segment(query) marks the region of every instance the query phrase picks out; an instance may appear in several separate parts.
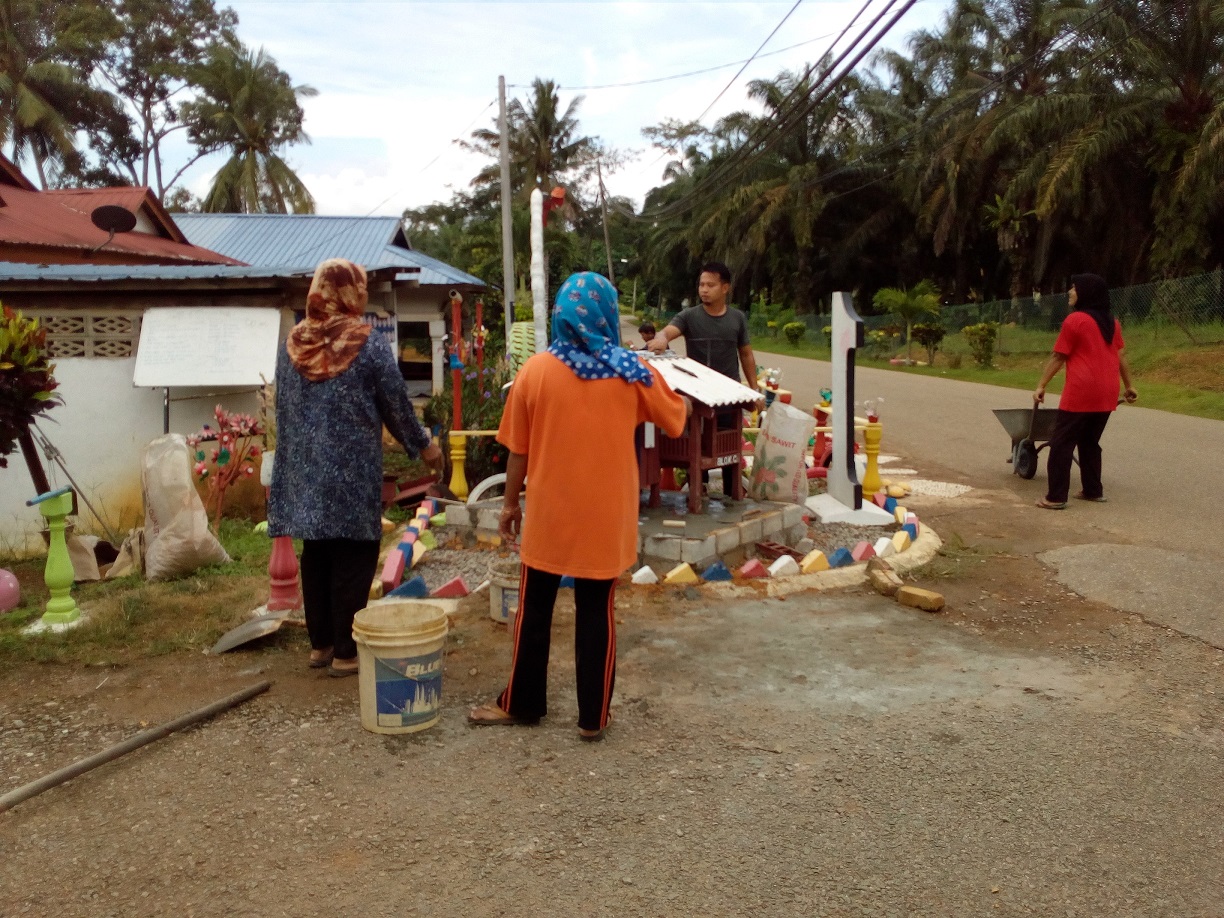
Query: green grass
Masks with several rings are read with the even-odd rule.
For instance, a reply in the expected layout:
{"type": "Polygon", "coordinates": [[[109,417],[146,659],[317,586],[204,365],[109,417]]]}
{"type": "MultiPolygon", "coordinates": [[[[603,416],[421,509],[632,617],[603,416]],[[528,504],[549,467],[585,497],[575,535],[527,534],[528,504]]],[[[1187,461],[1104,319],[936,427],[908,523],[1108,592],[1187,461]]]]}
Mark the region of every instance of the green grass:
{"type": "MultiPolygon", "coordinates": [[[[1224,421],[1224,326],[1202,326],[1194,330],[1201,343],[1191,343],[1182,332],[1167,325],[1146,324],[1124,329],[1126,354],[1143,407],[1224,421]]],[[[986,369],[975,367],[966,340],[958,334],[948,334],[934,366],[906,367],[889,364],[886,356],[905,356],[905,348],[899,348],[884,357],[859,357],[859,365],[896,371],[983,383],[1030,391],[1034,389],[1057,336],[1054,332],[1004,326],[996,352],[993,367],[986,369]]],[[[795,347],[780,337],[753,336],[754,351],[828,360],[830,355],[828,344],[804,341],[795,347]]],[[[1060,393],[1065,375],[1060,373],[1048,388],[1051,393],[1060,393]]],[[[914,359],[925,359],[925,352],[915,344],[914,359]]]]}
{"type": "Polygon", "coordinates": [[[37,662],[105,665],[126,663],[137,659],[206,648],[268,597],[267,565],[272,543],[265,534],[254,532],[251,522],[227,519],[222,522],[220,539],[233,560],[229,564],[209,566],[179,580],[149,583],[136,575],[75,586],[72,593],[78,604],[89,611],[86,623],[60,634],[25,636],[20,631],[41,616],[48,596],[42,577],[44,559],[23,560],[6,563],[22,583],[23,603],[18,609],[0,617],[0,662],[12,664],[37,662]]]}

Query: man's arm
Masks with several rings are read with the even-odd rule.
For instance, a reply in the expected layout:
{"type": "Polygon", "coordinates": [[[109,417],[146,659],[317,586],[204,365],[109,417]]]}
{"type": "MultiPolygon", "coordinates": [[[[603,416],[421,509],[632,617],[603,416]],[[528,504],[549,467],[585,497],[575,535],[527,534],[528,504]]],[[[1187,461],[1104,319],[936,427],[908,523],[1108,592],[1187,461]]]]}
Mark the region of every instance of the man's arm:
{"type": "Polygon", "coordinates": [[[1043,370],[1041,378],[1033,396],[1036,403],[1044,403],[1045,387],[1050,381],[1067,363],[1067,355],[1056,352],[1052,353],[1051,357],[1043,370]]]}
{"type": "Polygon", "coordinates": [[[754,353],[750,344],[738,348],[738,352],[742,369],[747,382],[746,383],[750,388],[759,389],[757,370],[757,366],[754,353]]]}
{"type": "Polygon", "coordinates": [[[520,497],[525,481],[527,469],[527,455],[511,452],[508,456],[503,504],[499,520],[499,535],[509,543],[516,542],[521,529],[522,515],[520,504],[520,497]]]}
{"type": "Polygon", "coordinates": [[[669,342],[679,337],[683,334],[681,330],[674,325],[668,324],[656,334],[655,338],[647,345],[648,349],[654,353],[661,353],[667,349],[669,342]]]}

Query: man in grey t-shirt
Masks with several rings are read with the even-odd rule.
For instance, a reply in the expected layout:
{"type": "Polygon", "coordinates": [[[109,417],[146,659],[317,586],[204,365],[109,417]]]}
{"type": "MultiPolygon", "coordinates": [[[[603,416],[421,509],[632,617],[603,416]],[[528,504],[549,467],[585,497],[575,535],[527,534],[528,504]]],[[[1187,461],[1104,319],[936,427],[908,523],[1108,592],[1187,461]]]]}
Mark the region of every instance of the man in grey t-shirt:
{"type": "MultiPolygon", "coordinates": [[[[698,292],[701,305],[685,309],[657,334],[648,346],[653,353],[663,353],[670,341],[684,335],[688,357],[730,378],[739,380],[741,368],[749,388],[758,389],[755,355],[750,344],[746,315],[738,309],[728,306],[727,297],[731,289],[731,275],[727,266],[719,261],[703,265],[699,279],[698,292]]],[[[730,495],[732,476],[739,472],[731,466],[723,466],[724,493],[730,495]]],[[[734,412],[720,412],[717,419],[719,429],[726,429],[734,424],[734,412]]]]}

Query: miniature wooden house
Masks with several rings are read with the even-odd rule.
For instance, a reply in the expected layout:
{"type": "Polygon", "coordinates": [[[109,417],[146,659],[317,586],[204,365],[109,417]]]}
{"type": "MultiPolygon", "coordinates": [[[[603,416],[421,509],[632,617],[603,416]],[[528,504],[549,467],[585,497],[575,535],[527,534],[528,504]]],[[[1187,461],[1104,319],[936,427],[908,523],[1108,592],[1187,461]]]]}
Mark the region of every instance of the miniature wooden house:
{"type": "Polygon", "coordinates": [[[758,392],[691,359],[665,353],[646,357],[674,390],[689,397],[694,405],[685,433],[678,437],[668,437],[648,423],[641,433],[641,456],[639,468],[641,487],[650,489],[650,507],[660,505],[660,477],[663,468],[680,468],[686,471],[689,483],[688,507],[690,512],[700,512],[702,499],[701,472],[732,465],[737,471],[733,478],[731,499],[743,500],[742,478],[738,471],[742,462],[743,426],[743,411],[752,408],[760,397],[758,392]],[[726,417],[725,429],[718,429],[718,416],[726,417]]]}

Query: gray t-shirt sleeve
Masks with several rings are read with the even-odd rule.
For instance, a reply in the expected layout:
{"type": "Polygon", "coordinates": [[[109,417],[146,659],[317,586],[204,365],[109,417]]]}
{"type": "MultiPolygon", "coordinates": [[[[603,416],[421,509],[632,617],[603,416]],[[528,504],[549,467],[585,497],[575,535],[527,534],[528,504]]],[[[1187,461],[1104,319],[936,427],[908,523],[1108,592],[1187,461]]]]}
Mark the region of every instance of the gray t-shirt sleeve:
{"type": "Polygon", "coordinates": [[[668,324],[678,329],[682,336],[687,336],[690,332],[690,327],[688,319],[689,309],[685,309],[668,321],[668,324]]]}
{"type": "Polygon", "coordinates": [[[750,340],[747,319],[746,315],[741,311],[735,309],[735,313],[739,319],[737,348],[742,348],[750,344],[750,340]]]}

